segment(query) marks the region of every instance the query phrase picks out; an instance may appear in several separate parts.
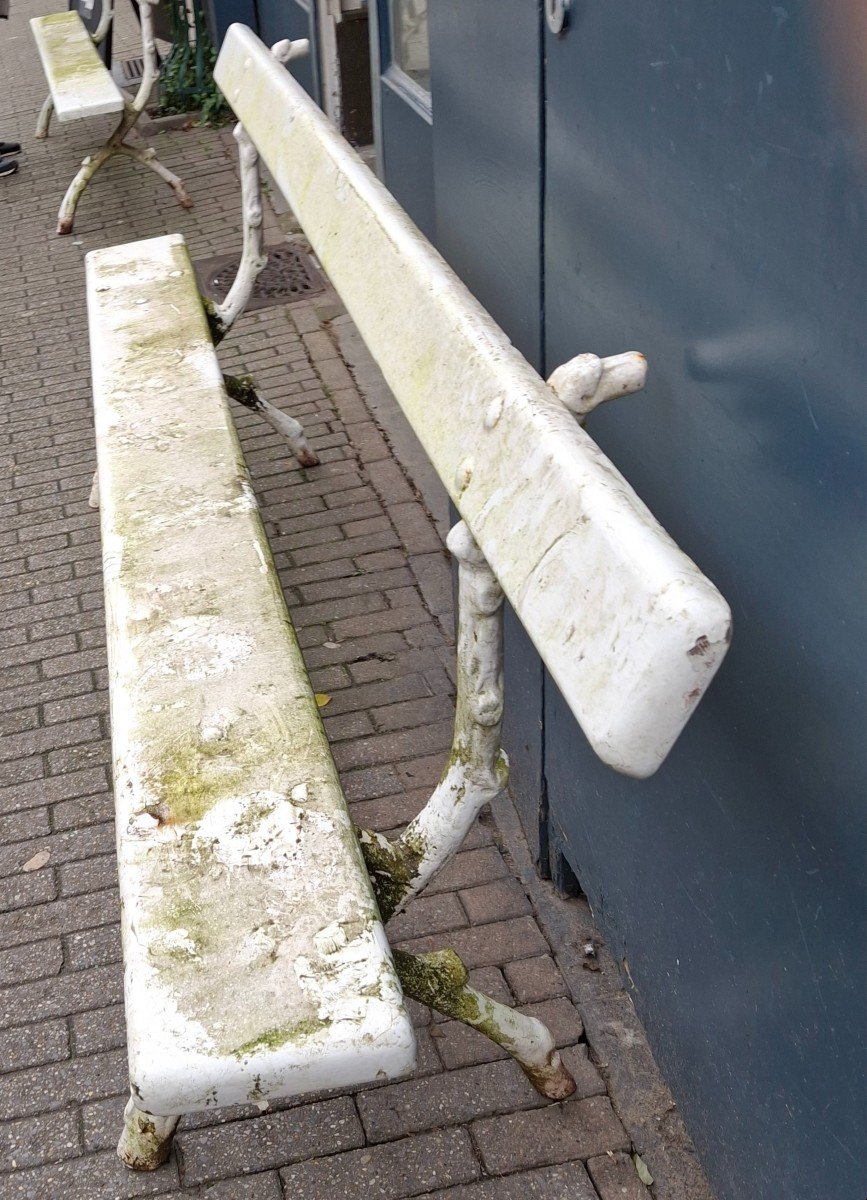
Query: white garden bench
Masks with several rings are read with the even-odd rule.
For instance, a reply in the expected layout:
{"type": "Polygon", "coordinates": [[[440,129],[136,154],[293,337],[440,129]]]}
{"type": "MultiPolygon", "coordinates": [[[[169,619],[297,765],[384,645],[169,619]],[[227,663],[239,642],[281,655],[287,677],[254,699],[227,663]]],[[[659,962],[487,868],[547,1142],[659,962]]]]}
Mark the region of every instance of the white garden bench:
{"type": "Polygon", "coordinates": [[[96,31],[91,36],[77,11],[55,13],[31,19],[31,28],[49,88],[49,94],[40,112],[35,136],[39,139],[47,138],[52,112],[61,123],[103,114],[121,113],[120,121],[104,145],[85,159],[69,186],[59,209],[57,232],[65,235],[72,231],[76,207],[84,190],[99,168],[114,155],[123,155],[149,167],[171,186],[184,208],[193,206],[181,180],[159,162],[153,149],[129,144],[125,140],[144,110],[158,73],[153,31],[152,10],[156,0],[140,0],[143,65],[142,79],[134,99],[128,100],[117,86],[96,50],[107,35],[113,19],[113,0],[106,0],[96,31]]]}
{"type": "MultiPolygon", "coordinates": [[[[557,1100],[575,1089],[544,1025],[469,988],[466,969],[452,950],[418,956],[390,951],[382,927],[456,852],[476,815],[507,783],[507,762],[500,745],[503,700],[502,603],[506,593],[598,755],[617,770],[643,777],[658,768],[707,686],[729,643],[730,615],[724,599],[660,527],[576,421],[598,402],[642,386],[645,360],[633,353],[604,360],[583,354],[543,382],[281,65],[299,48],[283,42],[270,53],[248,29],[232,26],[216,65],[216,80],[238,115],[245,216],[244,259],[226,303],[209,311],[198,295],[183,239],[171,236],[90,253],[87,270],[104,555],[131,1091],[119,1153],[128,1166],[151,1169],[165,1158],[179,1115],[213,1105],[267,1101],[311,1090],[397,1076],[413,1068],[414,1042],[400,992],[481,1030],[508,1050],[541,1093],[557,1100]],[[397,840],[352,828],[228,413],[227,391],[213,347],[244,305],[262,258],[256,148],[261,153],[425,447],[462,517],[447,541],[459,565],[458,690],[452,754],[429,802],[397,840]]],[[[262,406],[252,384],[242,380],[241,399],[262,406]]],[[[289,430],[298,455],[309,453],[295,424],[289,430]]]]}

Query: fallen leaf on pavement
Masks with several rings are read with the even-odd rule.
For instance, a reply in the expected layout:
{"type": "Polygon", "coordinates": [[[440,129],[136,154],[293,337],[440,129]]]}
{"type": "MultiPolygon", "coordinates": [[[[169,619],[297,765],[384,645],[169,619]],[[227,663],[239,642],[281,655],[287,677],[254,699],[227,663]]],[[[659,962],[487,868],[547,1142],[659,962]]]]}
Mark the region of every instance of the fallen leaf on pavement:
{"type": "Polygon", "coordinates": [[[31,872],[39,869],[46,865],[50,858],[50,851],[43,850],[38,852],[23,864],[22,870],[26,872],[31,872]]]}

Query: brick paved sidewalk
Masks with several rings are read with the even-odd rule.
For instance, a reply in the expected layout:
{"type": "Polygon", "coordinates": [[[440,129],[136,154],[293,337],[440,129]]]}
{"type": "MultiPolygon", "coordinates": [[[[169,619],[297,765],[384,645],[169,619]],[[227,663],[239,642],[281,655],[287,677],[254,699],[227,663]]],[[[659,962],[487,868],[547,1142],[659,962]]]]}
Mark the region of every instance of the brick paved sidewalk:
{"type": "MultiPolygon", "coordinates": [[[[0,668],[2,683],[0,782],[0,1196],[99,1199],[151,1195],[256,1200],[422,1196],[435,1200],[640,1200],[648,1195],[627,1154],[632,1148],[588,1053],[582,1025],[523,886],[504,859],[490,816],[480,822],[453,863],[389,930],[394,941],[415,950],[454,945],[471,968],[475,985],[548,1021],[578,1079],[577,1097],[562,1105],[544,1104],[514,1064],[481,1035],[415,1007],[420,1051],[419,1073],[409,1081],[284,1104],[277,1111],[229,1110],[184,1119],[170,1162],[153,1175],[126,1172],[114,1156],[126,1085],[98,519],[86,506],[94,457],[82,258],[92,248],[180,229],[197,260],[240,248],[238,189],[228,131],[188,130],[160,134],[159,156],[184,178],[196,208],[184,213],[158,178],[125,161],[113,161],[85,194],[72,238],[54,236],[55,209],[80,157],[105,137],[110,118],[58,127],[45,145],[31,137],[44,86],[25,20],[51,7],[42,0],[15,0],[12,21],[0,27],[0,135],[26,144],[20,175],[0,182],[2,213],[2,437],[7,483],[0,507],[0,668]],[[22,866],[41,850],[51,854],[45,867],[24,873],[22,866]]],[[[356,820],[386,832],[407,822],[435,784],[449,746],[452,709],[449,567],[437,531],[390,451],[327,330],[339,307],[330,295],[247,315],[219,353],[227,369],[253,372],[268,397],[302,420],[324,465],[310,472],[299,470],[271,429],[241,410],[238,426],[282,581],[315,688],[333,697],[323,715],[356,820]]],[[[270,212],[265,241],[282,236],[270,212]]],[[[116,44],[131,43],[128,23],[116,44]]]]}

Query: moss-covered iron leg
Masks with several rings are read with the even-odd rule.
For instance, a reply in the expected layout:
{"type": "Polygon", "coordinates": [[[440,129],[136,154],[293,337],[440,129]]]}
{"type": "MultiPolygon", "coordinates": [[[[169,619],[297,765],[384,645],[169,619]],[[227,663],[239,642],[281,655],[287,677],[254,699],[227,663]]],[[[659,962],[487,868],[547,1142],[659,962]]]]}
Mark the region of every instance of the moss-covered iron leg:
{"type": "Polygon", "coordinates": [[[124,1125],[117,1149],[118,1156],[125,1165],[134,1170],[145,1171],[155,1170],[166,1161],[171,1149],[172,1138],[179,1121],[179,1116],[161,1116],[149,1113],[137,1107],[132,1097],[127,1104],[124,1114],[124,1125]]]}
{"type": "Polygon", "coordinates": [[[228,395],[236,401],[262,417],[279,433],[286,439],[293,453],[302,467],[310,467],[318,465],[320,461],[309,445],[302,425],[294,418],[277,408],[261,396],[249,377],[237,377],[225,374],[223,378],[228,395]]]}
{"type": "Polygon", "coordinates": [[[449,949],[421,955],[394,951],[394,959],[398,975],[406,995],[448,1016],[476,1029],[501,1046],[513,1057],[539,1093],[552,1100],[562,1100],[573,1094],[576,1088],[575,1081],[561,1060],[550,1031],[538,1019],[519,1013],[468,986],[468,971],[456,953],[449,949]]]}

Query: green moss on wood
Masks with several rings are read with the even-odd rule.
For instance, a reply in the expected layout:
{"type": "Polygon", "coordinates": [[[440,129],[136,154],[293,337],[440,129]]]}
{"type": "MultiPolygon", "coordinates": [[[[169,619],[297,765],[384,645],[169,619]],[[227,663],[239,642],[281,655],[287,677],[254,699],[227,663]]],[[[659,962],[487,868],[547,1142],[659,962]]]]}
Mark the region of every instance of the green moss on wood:
{"type": "Polygon", "coordinates": [[[264,1051],[275,1050],[290,1042],[297,1044],[316,1036],[331,1025],[331,1020],[312,1017],[294,1023],[270,1029],[234,1049],[231,1053],[239,1060],[264,1051]]]}

